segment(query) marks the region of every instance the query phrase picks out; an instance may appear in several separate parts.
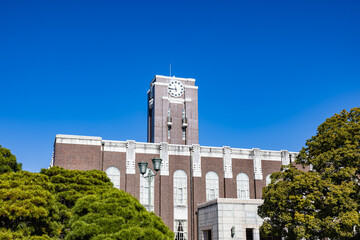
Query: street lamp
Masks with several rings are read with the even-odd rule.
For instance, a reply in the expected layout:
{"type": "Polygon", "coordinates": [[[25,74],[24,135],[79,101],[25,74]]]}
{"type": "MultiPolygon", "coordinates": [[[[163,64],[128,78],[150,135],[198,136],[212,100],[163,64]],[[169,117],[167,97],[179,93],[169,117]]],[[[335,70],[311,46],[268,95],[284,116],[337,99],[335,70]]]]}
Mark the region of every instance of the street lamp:
{"type": "Polygon", "coordinates": [[[154,174],[151,170],[151,168],[148,168],[148,163],[146,162],[139,162],[138,165],[140,173],[142,174],[144,178],[147,178],[148,182],[149,191],[148,192],[148,210],[150,213],[151,209],[151,183],[153,179],[157,174],[160,169],[161,165],[162,159],[158,158],[153,158],[152,161],[154,169],[156,173],[154,174]],[[146,176],[143,175],[147,172],[148,172],[148,175],[146,176]]]}

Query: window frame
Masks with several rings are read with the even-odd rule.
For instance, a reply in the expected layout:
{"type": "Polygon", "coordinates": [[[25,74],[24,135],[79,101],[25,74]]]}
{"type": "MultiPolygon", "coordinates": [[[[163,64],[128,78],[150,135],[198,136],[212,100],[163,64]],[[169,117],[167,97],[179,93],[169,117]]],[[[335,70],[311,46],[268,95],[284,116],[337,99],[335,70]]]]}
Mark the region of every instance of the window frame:
{"type": "Polygon", "coordinates": [[[206,201],[208,201],[219,198],[219,178],[217,173],[213,171],[209,171],[206,175],[205,177],[206,185],[206,201]]]}
{"type": "Polygon", "coordinates": [[[107,176],[113,184],[114,187],[118,189],[120,189],[120,183],[121,183],[120,179],[121,175],[120,171],[117,167],[113,166],[109,166],[105,171],[105,172],[107,176]],[[116,173],[113,172],[115,171],[116,173]]]}
{"type": "Polygon", "coordinates": [[[240,172],[242,173],[237,174],[236,180],[237,186],[237,198],[245,200],[250,199],[250,184],[249,177],[246,173],[240,172]],[[240,178],[241,176],[241,180],[240,178]],[[243,187],[245,188],[242,188],[243,187]]]}

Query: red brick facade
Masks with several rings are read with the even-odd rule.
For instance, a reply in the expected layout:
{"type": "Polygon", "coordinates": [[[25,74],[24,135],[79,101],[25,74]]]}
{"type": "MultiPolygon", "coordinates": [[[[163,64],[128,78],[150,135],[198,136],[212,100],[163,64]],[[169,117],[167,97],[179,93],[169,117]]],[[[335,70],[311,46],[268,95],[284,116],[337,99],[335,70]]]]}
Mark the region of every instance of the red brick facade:
{"type": "MultiPolygon", "coordinates": [[[[173,199],[174,179],[174,172],[181,169],[187,173],[187,183],[188,231],[189,239],[193,239],[192,234],[197,237],[196,228],[196,219],[197,205],[206,201],[206,181],[205,177],[208,172],[212,171],[216,172],[219,178],[219,198],[237,198],[237,183],[236,178],[239,173],[246,173],[249,178],[249,183],[250,199],[261,198],[262,189],[266,184],[266,176],[275,171],[279,171],[282,164],[289,160],[283,157],[295,157],[296,153],[291,153],[285,154],[282,158],[282,152],[278,151],[260,151],[260,156],[264,155],[265,159],[261,159],[262,179],[255,179],[254,168],[255,161],[251,149],[241,149],[242,153],[238,155],[239,149],[232,149],[231,157],[232,177],[225,177],[224,164],[224,154],[220,148],[200,147],[201,177],[191,176],[191,172],[196,168],[191,167],[192,162],[196,160],[192,152],[193,146],[183,145],[174,145],[168,144],[169,149],[167,153],[168,159],[168,174],[164,175],[162,171],[154,178],[154,210],[172,230],[174,227],[174,203],[173,199]],[[269,159],[272,155],[274,159],[269,159]]],[[[96,137],[90,137],[63,135],[57,135],[54,147],[54,154],[53,165],[59,166],[69,169],[87,170],[94,169],[105,170],[110,167],[117,167],[120,171],[120,188],[140,199],[140,174],[136,163],[144,161],[148,163],[152,167],[152,158],[158,158],[165,153],[160,144],[152,143],[134,143],[135,155],[134,164],[130,166],[135,169],[128,169],[129,161],[131,153],[128,150],[129,146],[128,142],[116,142],[104,141],[100,138],[96,137]],[[134,173],[128,173],[134,170],[134,173]]]]}

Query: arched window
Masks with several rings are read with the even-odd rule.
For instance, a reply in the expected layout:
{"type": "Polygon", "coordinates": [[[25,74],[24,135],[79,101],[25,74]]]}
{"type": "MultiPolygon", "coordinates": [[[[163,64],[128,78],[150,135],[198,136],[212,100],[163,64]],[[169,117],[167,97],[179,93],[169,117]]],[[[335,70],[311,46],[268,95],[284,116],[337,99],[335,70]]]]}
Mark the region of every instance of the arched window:
{"type": "MultiPolygon", "coordinates": [[[[148,170],[144,175],[140,174],[140,203],[147,209],[149,209],[149,182],[147,177],[149,174],[149,172],[153,173],[154,172],[150,169],[148,169],[148,170]]],[[[151,193],[150,191],[151,197],[151,209],[149,210],[153,211],[154,209],[154,181],[155,180],[151,181],[151,193]]]]}
{"type": "Polygon", "coordinates": [[[105,170],[107,171],[105,171],[108,177],[111,181],[113,183],[114,187],[120,189],[120,170],[118,168],[114,167],[110,167],[105,170]]]}
{"type": "Polygon", "coordinates": [[[206,174],[206,201],[209,201],[215,199],[219,197],[219,180],[218,176],[215,172],[211,171],[206,174]]]}
{"type": "Polygon", "coordinates": [[[175,240],[187,240],[187,212],[188,214],[187,207],[187,175],[185,171],[181,170],[177,170],[174,174],[174,226],[175,240]]]}
{"type": "Polygon", "coordinates": [[[177,170],[174,174],[174,205],[187,205],[187,175],[185,171],[181,170],[177,170]]]}
{"type": "Polygon", "coordinates": [[[237,197],[240,199],[250,199],[249,194],[249,178],[247,174],[243,173],[239,173],[237,176],[237,197]]]}
{"type": "Polygon", "coordinates": [[[270,179],[271,174],[270,174],[266,176],[266,186],[268,186],[271,182],[271,177],[270,179]]]}

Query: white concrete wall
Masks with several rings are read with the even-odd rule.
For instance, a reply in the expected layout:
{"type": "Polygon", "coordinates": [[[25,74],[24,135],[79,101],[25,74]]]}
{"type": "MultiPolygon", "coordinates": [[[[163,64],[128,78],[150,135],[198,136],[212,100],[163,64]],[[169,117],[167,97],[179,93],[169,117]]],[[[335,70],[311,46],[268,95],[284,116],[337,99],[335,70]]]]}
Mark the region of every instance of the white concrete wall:
{"type": "Polygon", "coordinates": [[[263,222],[263,221],[257,214],[257,207],[262,204],[263,200],[256,199],[248,200],[232,199],[226,198],[228,199],[217,199],[198,205],[198,220],[199,224],[198,228],[199,234],[199,239],[203,239],[201,233],[205,230],[212,229],[212,236],[214,240],[228,240],[232,239],[241,240],[246,240],[246,228],[253,229],[253,234],[254,240],[260,240],[259,229],[263,222]],[[235,229],[235,236],[231,238],[231,229],[234,225],[235,229]]]}

